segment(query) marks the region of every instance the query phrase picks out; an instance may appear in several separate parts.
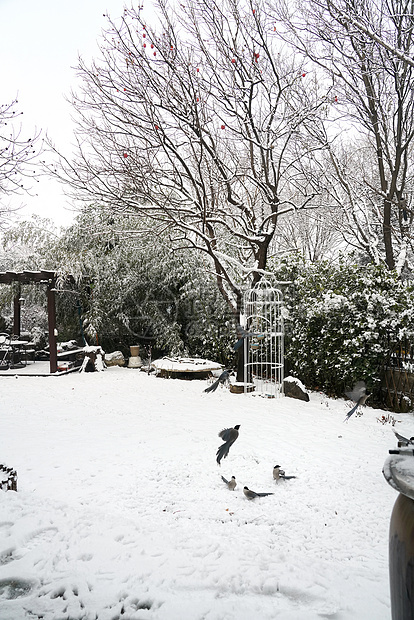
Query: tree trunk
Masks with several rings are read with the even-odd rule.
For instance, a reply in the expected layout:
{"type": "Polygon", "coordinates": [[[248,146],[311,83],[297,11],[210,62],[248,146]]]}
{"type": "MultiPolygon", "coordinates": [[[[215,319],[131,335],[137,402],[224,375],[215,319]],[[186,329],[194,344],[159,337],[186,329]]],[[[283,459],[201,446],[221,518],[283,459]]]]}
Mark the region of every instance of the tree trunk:
{"type": "Polygon", "coordinates": [[[395,264],[393,251],[392,240],[391,215],[391,203],[387,199],[384,203],[383,230],[383,237],[385,249],[385,255],[387,267],[391,270],[395,269],[395,264]]]}

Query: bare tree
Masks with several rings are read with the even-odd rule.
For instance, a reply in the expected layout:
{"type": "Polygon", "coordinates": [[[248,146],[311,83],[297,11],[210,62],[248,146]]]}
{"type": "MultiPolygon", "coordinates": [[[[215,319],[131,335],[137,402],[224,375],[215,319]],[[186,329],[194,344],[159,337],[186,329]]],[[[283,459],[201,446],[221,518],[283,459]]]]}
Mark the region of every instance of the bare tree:
{"type": "Polygon", "coordinates": [[[266,268],[268,253],[281,214],[311,205],[316,193],[307,178],[307,163],[315,149],[321,148],[314,134],[321,102],[315,90],[306,87],[306,75],[293,54],[281,48],[274,22],[255,3],[234,1],[192,0],[174,9],[162,0],[158,6],[159,25],[150,24],[142,17],[140,9],[126,9],[119,22],[111,21],[100,47],[102,58],[89,66],[81,60],[78,69],[84,87],[72,97],[78,123],[76,158],[61,159],[64,180],[70,184],[73,195],[86,201],[109,206],[113,212],[139,212],[158,222],[159,230],[169,230],[173,248],[191,247],[206,253],[206,264],[215,274],[219,289],[237,319],[243,291],[260,279],[266,268]]]}
{"type": "Polygon", "coordinates": [[[276,257],[285,254],[297,253],[303,256],[307,261],[314,262],[322,260],[336,261],[340,249],[346,250],[343,234],[344,223],[343,211],[335,207],[330,209],[321,207],[319,208],[295,212],[294,216],[282,217],[272,245],[271,251],[276,257]]]}
{"type": "MultiPolygon", "coordinates": [[[[285,26],[283,34],[296,48],[303,58],[329,85],[327,100],[330,106],[324,139],[329,146],[326,150],[328,154],[327,169],[333,181],[329,181],[332,204],[343,204],[349,222],[348,239],[354,233],[354,243],[365,250],[374,261],[383,260],[390,270],[402,265],[407,250],[412,244],[411,226],[413,219],[412,203],[414,184],[413,172],[414,104],[412,44],[414,32],[413,0],[351,0],[309,0],[294,6],[286,4],[278,13],[285,26]],[[333,141],[334,131],[344,133],[344,127],[351,128],[346,140],[333,141]]],[[[273,4],[269,11],[274,12],[273,4]]]]}
{"type": "MultiPolygon", "coordinates": [[[[376,29],[377,25],[374,12],[359,12],[361,13],[350,12],[341,1],[329,0],[329,9],[332,14],[336,14],[339,20],[344,24],[348,24],[350,28],[360,32],[362,35],[386,50],[389,54],[409,65],[414,67],[414,57],[409,46],[401,49],[399,39],[384,39],[383,33],[379,34],[376,29]],[[411,52],[409,54],[404,52],[411,52]]],[[[408,1],[400,6],[406,11],[406,16],[412,16],[412,7],[408,1]]],[[[377,4],[377,8],[382,11],[381,7],[377,4]]]]}
{"type": "Polygon", "coordinates": [[[39,133],[35,132],[30,138],[23,137],[21,123],[20,125],[17,118],[23,114],[17,110],[18,101],[15,98],[11,103],[0,105],[0,195],[8,195],[12,193],[18,193],[29,189],[31,183],[28,179],[33,179],[34,173],[33,163],[38,154],[37,149],[39,137],[39,133]]]}

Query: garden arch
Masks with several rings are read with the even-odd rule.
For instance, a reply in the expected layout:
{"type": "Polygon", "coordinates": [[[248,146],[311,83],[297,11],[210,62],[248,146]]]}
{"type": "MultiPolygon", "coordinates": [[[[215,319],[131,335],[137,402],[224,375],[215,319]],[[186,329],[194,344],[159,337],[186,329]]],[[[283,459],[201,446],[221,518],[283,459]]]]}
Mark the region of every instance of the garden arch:
{"type": "MultiPolygon", "coordinates": [[[[16,285],[13,303],[13,335],[20,337],[21,323],[21,284],[33,284],[46,285],[47,306],[48,316],[48,327],[50,362],[50,374],[57,372],[57,343],[56,339],[57,335],[56,324],[56,305],[55,298],[57,277],[57,273],[53,271],[41,270],[39,271],[26,271],[18,272],[8,271],[0,273],[0,284],[16,285]]],[[[73,281],[72,276],[68,276],[64,279],[68,281],[73,281]]]]}

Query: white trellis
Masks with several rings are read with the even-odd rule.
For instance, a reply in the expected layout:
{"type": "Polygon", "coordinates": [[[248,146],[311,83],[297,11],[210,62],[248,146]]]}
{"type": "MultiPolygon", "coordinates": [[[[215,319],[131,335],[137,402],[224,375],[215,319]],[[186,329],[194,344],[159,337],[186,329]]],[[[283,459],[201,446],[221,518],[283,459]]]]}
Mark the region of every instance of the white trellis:
{"type": "Polygon", "coordinates": [[[244,295],[243,313],[241,318],[242,326],[248,332],[248,336],[244,338],[244,391],[250,391],[254,384],[254,392],[268,398],[274,398],[282,395],[282,391],[284,363],[284,339],[283,316],[282,312],[283,298],[280,290],[272,287],[266,279],[262,278],[254,287],[244,295]]]}

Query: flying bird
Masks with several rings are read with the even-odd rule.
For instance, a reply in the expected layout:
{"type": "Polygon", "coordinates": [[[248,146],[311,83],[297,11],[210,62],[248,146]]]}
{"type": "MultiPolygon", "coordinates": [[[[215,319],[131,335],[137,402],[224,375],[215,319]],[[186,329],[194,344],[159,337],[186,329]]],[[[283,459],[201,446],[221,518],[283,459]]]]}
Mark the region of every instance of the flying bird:
{"type": "Polygon", "coordinates": [[[236,343],[233,345],[233,349],[236,351],[242,346],[244,339],[245,338],[249,335],[247,331],[239,324],[238,323],[236,330],[237,335],[238,339],[236,343]]]}
{"type": "Polygon", "coordinates": [[[236,482],[235,476],[232,476],[230,480],[228,480],[222,476],[221,477],[222,479],[229,489],[230,490],[234,491],[235,488],[237,483],[236,482]]]}
{"type": "Polygon", "coordinates": [[[230,373],[226,370],[220,374],[220,375],[216,381],[203,391],[207,393],[214,392],[220,384],[222,384],[226,383],[229,379],[230,373]]]}
{"type": "Polygon", "coordinates": [[[356,403],[354,407],[348,412],[343,422],[350,420],[349,419],[358,408],[360,405],[364,405],[367,399],[371,394],[366,392],[366,387],[365,382],[361,381],[356,383],[352,392],[346,392],[347,396],[356,403]]]}
{"type": "Polygon", "coordinates": [[[243,342],[245,338],[263,336],[263,334],[259,333],[250,332],[242,327],[240,324],[237,324],[236,331],[238,339],[236,343],[232,346],[235,351],[239,349],[243,344],[243,342]]]}
{"type": "Polygon", "coordinates": [[[289,480],[294,479],[297,477],[295,476],[286,476],[285,474],[285,470],[281,469],[280,465],[275,465],[273,469],[273,477],[276,481],[277,482],[280,480],[289,480]]]}
{"type": "Polygon", "coordinates": [[[263,497],[275,494],[273,493],[257,493],[251,490],[246,486],[243,489],[244,494],[249,501],[258,497],[263,497]]]}
{"type": "Polygon", "coordinates": [[[393,428],[394,432],[394,433],[400,445],[401,444],[403,446],[407,446],[410,444],[414,444],[414,437],[409,438],[409,439],[401,435],[396,431],[393,428]]]}
{"type": "Polygon", "coordinates": [[[233,428],[224,429],[217,435],[225,441],[218,449],[216,455],[216,459],[219,466],[222,458],[226,458],[229,452],[230,448],[239,436],[239,431],[240,425],[237,425],[233,428]]]}

